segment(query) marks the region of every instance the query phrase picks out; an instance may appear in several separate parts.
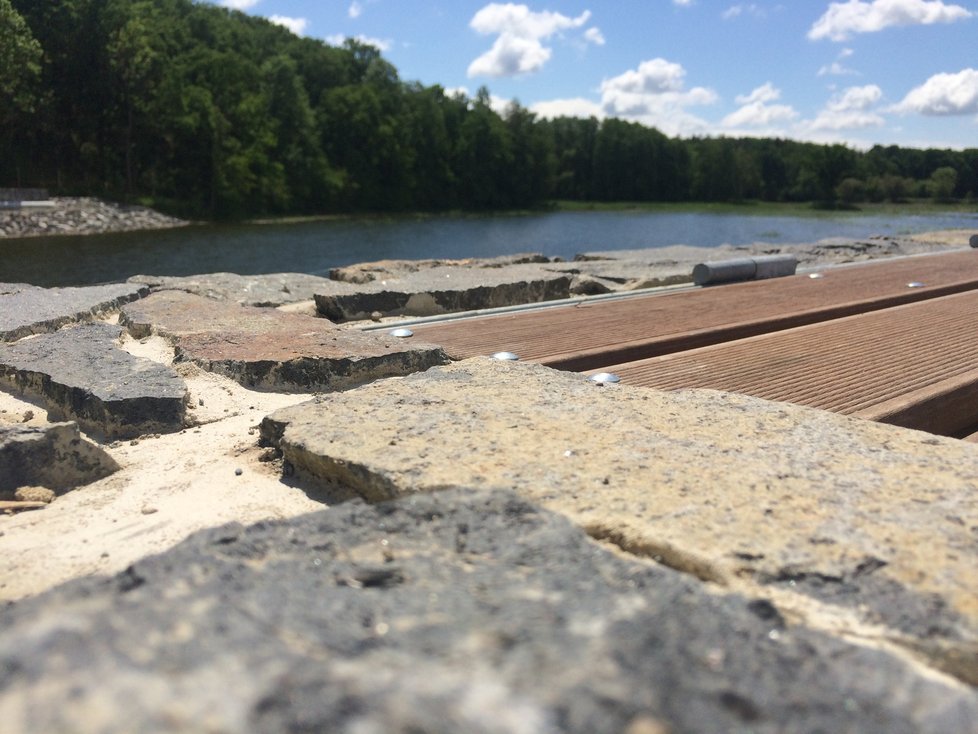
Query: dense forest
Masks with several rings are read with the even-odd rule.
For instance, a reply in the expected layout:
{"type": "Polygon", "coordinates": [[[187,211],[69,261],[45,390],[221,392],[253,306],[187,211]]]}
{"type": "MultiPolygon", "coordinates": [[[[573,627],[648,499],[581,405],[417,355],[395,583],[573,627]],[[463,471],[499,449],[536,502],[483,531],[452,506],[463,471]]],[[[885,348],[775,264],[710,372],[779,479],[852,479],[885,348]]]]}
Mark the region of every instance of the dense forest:
{"type": "Polygon", "coordinates": [[[193,0],[0,0],[0,186],[45,187],[57,193],[94,195],[147,203],[175,213],[214,218],[327,212],[527,208],[558,199],[589,201],[810,201],[825,207],[924,196],[945,200],[978,198],[978,151],[922,150],[878,146],[864,153],[841,145],[821,145],[776,139],[670,138],[655,129],[615,119],[540,119],[515,102],[500,115],[491,108],[488,90],[482,88],[474,99],[402,80],[377,49],[349,40],[342,48],[298,36],[265,20],[193,0]]]}

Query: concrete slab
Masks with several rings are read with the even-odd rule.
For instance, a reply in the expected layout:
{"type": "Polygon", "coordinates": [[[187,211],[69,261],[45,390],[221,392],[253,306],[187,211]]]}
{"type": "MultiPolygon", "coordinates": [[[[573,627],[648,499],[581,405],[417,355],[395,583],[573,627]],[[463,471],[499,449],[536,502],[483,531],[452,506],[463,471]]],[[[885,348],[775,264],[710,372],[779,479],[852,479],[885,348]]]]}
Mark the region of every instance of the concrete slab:
{"type": "Polygon", "coordinates": [[[326,319],[217,301],[177,291],[162,291],[123,309],[120,319],[134,337],[141,338],[153,333],[161,334],[174,344],[177,360],[193,362],[210,371],[230,377],[247,387],[286,392],[306,392],[340,390],[380,378],[408,374],[450,361],[440,347],[409,339],[399,339],[380,332],[369,333],[340,328],[326,319]]]}
{"type": "Polygon", "coordinates": [[[568,274],[553,272],[548,265],[518,264],[492,268],[436,267],[411,272],[358,285],[335,281],[316,294],[315,299],[318,312],[333,321],[364,320],[377,311],[383,316],[425,316],[471,310],[540,302],[569,297],[572,277],[568,274]]]}
{"type": "Polygon", "coordinates": [[[39,486],[60,492],[93,482],[110,475],[119,469],[117,462],[98,446],[82,438],[76,423],[66,422],[39,426],[9,425],[0,424],[0,492],[9,492],[22,487],[39,486]]]}
{"type": "Polygon", "coordinates": [[[568,522],[507,492],[448,491],[373,507],[355,502],[285,522],[227,526],[195,535],[167,553],[139,561],[117,577],[86,578],[0,610],[0,714],[7,734],[44,731],[111,732],[152,731],[272,732],[477,732],[489,734],[842,731],[913,733],[973,732],[978,713],[976,693],[898,656],[787,623],[777,608],[766,601],[713,593],[688,576],[601,548],[568,522]]]}
{"type": "Polygon", "coordinates": [[[313,300],[314,294],[328,285],[329,279],[318,276],[300,273],[277,273],[257,275],[241,275],[233,273],[216,273],[188,276],[165,276],[139,275],[129,279],[130,282],[146,283],[153,291],[168,290],[182,291],[220,301],[262,307],[273,307],[313,300]]]}
{"type": "Polygon", "coordinates": [[[186,387],[181,377],[168,367],[153,361],[132,356],[118,347],[121,328],[104,323],[91,323],[77,326],[0,346],[0,383],[17,392],[42,400],[50,412],[77,421],[84,430],[110,438],[129,438],[144,434],[172,432],[184,428],[186,387]]]}
{"type": "Polygon", "coordinates": [[[978,683],[978,549],[974,536],[978,523],[978,450],[974,445],[791,405],[709,391],[666,393],[621,386],[600,387],[582,377],[528,364],[475,359],[396,381],[383,382],[276,412],[263,422],[263,437],[281,447],[287,464],[308,481],[324,486],[345,486],[373,502],[457,485],[512,490],[571,517],[594,536],[712,582],[803,596],[879,630],[865,634],[898,641],[973,684],[978,683]]]}
{"type": "Polygon", "coordinates": [[[134,283],[68,288],[52,288],[48,289],[22,284],[0,284],[0,341],[13,341],[32,334],[52,332],[71,322],[90,320],[115,311],[122,305],[147,295],[150,291],[145,284],[134,283]]]}

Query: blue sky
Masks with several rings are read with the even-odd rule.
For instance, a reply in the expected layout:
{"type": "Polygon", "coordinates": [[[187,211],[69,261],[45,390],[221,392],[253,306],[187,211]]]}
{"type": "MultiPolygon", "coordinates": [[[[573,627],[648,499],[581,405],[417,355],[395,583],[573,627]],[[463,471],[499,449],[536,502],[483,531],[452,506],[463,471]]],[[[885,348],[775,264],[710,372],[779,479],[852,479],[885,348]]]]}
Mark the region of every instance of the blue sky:
{"type": "Polygon", "coordinates": [[[473,93],[485,84],[501,107],[512,98],[541,115],[615,116],[654,126],[670,135],[776,136],[868,147],[878,143],[920,147],[978,147],[978,1],[912,0],[796,0],[792,2],[738,2],[731,0],[532,0],[528,2],[492,3],[463,0],[211,0],[219,4],[273,20],[303,35],[339,44],[348,35],[376,44],[404,79],[473,93]]]}

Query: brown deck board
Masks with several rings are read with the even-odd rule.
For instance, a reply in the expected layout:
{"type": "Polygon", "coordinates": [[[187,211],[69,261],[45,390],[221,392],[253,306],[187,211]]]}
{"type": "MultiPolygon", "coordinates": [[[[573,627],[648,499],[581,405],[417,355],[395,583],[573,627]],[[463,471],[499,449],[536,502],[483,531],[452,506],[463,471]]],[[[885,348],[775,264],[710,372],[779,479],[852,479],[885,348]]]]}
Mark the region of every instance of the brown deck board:
{"type": "Polygon", "coordinates": [[[851,267],[825,270],[823,279],[812,279],[804,275],[608,301],[596,301],[525,312],[481,317],[413,327],[419,339],[439,344],[457,358],[511,351],[524,359],[563,369],[585,371],[612,363],[632,361],[885,308],[978,288],[978,251],[968,250],[886,261],[876,261],[851,267]],[[925,288],[907,288],[908,281],[925,282],[925,288]]]}
{"type": "Polygon", "coordinates": [[[946,435],[962,435],[978,426],[978,290],[948,296],[674,354],[620,364],[606,364],[602,369],[619,374],[622,383],[663,389],[708,388],[748,394],[767,399],[790,402],[946,435]]]}

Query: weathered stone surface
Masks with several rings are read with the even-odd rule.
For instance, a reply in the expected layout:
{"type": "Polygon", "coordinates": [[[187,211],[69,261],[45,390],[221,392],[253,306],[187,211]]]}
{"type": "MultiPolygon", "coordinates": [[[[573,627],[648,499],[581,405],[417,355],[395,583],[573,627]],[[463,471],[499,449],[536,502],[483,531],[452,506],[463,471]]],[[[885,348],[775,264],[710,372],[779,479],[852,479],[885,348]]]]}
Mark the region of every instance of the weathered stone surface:
{"type": "Polygon", "coordinates": [[[130,283],[72,288],[55,288],[47,289],[21,284],[0,284],[0,341],[11,341],[33,334],[51,332],[71,322],[88,320],[116,310],[122,305],[147,295],[150,291],[143,283],[130,283]]]}
{"type": "Polygon", "coordinates": [[[151,360],[135,357],[118,347],[121,328],[103,323],[82,325],[0,346],[0,380],[20,392],[43,400],[51,412],[75,420],[87,431],[113,438],[127,438],[144,434],[176,431],[184,427],[186,387],[182,379],[172,369],[151,360]]]}
{"type": "Polygon", "coordinates": [[[445,267],[498,268],[509,265],[550,263],[551,259],[539,253],[522,253],[489,258],[443,259],[409,260],[385,260],[361,263],[331,269],[329,273],[330,279],[355,284],[362,284],[380,280],[386,280],[400,278],[407,274],[429,269],[445,267]]]}
{"type": "Polygon", "coordinates": [[[155,331],[174,342],[177,360],[194,362],[206,369],[229,377],[248,387],[282,391],[323,391],[343,389],[379,378],[402,375],[447,363],[449,358],[439,347],[409,340],[398,339],[382,333],[369,333],[340,328],[328,320],[310,316],[220,302],[177,291],[164,291],[124,308],[120,320],[135,337],[143,337],[155,331]]]}
{"type": "Polygon", "coordinates": [[[765,601],[711,593],[690,577],[604,550],[563,519],[505,492],[450,491],[372,507],[354,502],[287,522],[226,526],[194,536],[170,552],[138,562],[116,578],[87,578],[0,610],[0,716],[6,732],[255,731],[406,732],[770,732],[795,731],[975,732],[978,704],[975,691],[927,674],[905,659],[786,623],[776,607],[765,601]]]}
{"type": "Polygon", "coordinates": [[[177,290],[221,301],[261,307],[272,307],[313,300],[315,294],[331,282],[326,278],[300,273],[278,273],[258,275],[241,275],[233,273],[212,273],[192,276],[164,276],[140,275],[130,278],[130,282],[147,283],[154,291],[165,290],[177,290]]]}
{"type": "Polygon", "coordinates": [[[0,424],[0,491],[12,491],[22,487],[39,486],[58,491],[63,491],[101,479],[120,469],[118,464],[101,448],[82,438],[75,423],[56,423],[41,427],[0,424]]]}
{"type": "Polygon", "coordinates": [[[795,406],[709,391],[660,392],[622,386],[599,387],[580,376],[526,364],[477,359],[282,410],[265,419],[262,434],[282,449],[289,466],[312,482],[345,484],[372,501],[456,485],[511,489],[572,517],[591,534],[705,579],[731,585],[799,592],[880,630],[874,634],[899,640],[923,652],[938,665],[972,683],[978,683],[978,446],[795,406]]]}
{"type": "Polygon", "coordinates": [[[551,271],[549,265],[508,265],[494,268],[436,267],[409,272],[397,278],[379,280],[356,286],[341,282],[332,282],[315,296],[318,312],[334,321],[369,319],[372,312],[378,311],[385,316],[403,315],[420,316],[538,302],[569,297],[571,275],[551,271]]]}

